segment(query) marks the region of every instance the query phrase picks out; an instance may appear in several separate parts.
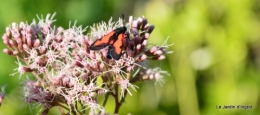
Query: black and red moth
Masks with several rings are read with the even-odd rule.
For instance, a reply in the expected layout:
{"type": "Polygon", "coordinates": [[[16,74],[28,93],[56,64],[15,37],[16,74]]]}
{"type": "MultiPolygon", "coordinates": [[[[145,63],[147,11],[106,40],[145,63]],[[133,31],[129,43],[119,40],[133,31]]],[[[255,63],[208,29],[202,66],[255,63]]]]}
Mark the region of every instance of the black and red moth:
{"type": "Polygon", "coordinates": [[[93,42],[89,48],[91,50],[99,50],[104,48],[108,46],[108,49],[107,58],[110,59],[112,58],[116,60],[119,60],[122,54],[123,42],[125,37],[125,33],[127,29],[124,25],[123,27],[120,27],[115,29],[102,37],[94,42],[94,44],[93,42]]]}

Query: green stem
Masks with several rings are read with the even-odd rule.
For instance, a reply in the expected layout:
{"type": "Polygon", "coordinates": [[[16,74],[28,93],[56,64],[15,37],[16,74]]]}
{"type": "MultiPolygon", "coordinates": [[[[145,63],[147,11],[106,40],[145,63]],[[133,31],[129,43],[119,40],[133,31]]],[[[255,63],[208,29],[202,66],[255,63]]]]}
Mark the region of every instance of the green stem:
{"type": "Polygon", "coordinates": [[[110,93],[108,93],[105,95],[105,99],[103,103],[103,106],[104,108],[108,100],[110,93]]]}

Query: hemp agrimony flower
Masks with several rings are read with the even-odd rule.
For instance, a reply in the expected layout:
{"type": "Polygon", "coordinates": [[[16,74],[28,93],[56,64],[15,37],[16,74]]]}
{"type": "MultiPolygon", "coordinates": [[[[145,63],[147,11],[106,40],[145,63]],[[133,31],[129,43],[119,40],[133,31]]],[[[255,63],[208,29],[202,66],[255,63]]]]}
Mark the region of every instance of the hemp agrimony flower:
{"type": "Polygon", "coordinates": [[[26,73],[31,73],[35,78],[23,82],[22,92],[26,103],[31,104],[38,104],[42,105],[42,114],[47,114],[52,107],[59,106],[61,114],[78,114],[82,115],[87,113],[92,114],[106,114],[105,108],[108,97],[111,96],[115,98],[115,109],[114,114],[118,114],[119,110],[125,99],[127,94],[132,95],[131,90],[137,91],[138,87],[132,84],[139,81],[152,80],[162,83],[164,82],[164,75],[168,75],[167,71],[163,71],[157,67],[154,69],[144,65],[150,60],[161,60],[165,59],[165,54],[170,53],[166,49],[170,46],[165,44],[161,46],[156,46],[148,47],[148,40],[155,26],[148,23],[148,20],[143,17],[134,18],[130,15],[127,27],[122,43],[122,55],[118,60],[110,59],[107,55],[109,52],[109,46],[99,50],[94,51],[89,49],[90,45],[96,40],[116,29],[123,26],[123,20],[119,19],[117,22],[113,22],[111,17],[108,23],[103,22],[90,26],[91,32],[85,35],[83,33],[87,29],[74,25],[67,29],[60,27],[55,28],[53,25],[55,15],[48,14],[46,19],[40,18],[38,24],[34,19],[31,24],[23,23],[13,23],[8,27],[2,37],[3,41],[7,48],[2,51],[11,56],[16,56],[18,67],[16,70],[21,76],[26,73]],[[99,102],[102,97],[104,101],[99,102]]]}

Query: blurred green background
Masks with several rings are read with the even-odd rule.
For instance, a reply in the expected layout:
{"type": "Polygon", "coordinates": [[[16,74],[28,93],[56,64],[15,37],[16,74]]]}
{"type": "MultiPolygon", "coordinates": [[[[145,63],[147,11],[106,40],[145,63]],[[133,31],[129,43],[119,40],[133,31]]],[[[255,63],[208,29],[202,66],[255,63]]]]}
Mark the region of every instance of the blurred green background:
{"type": "MultiPolygon", "coordinates": [[[[31,23],[32,19],[36,18],[36,14],[41,14],[45,17],[47,13],[57,13],[55,17],[56,21],[54,25],[68,28],[69,22],[77,20],[77,24],[85,27],[101,21],[107,21],[112,17],[117,20],[123,12],[126,18],[131,15],[137,17],[144,15],[149,21],[150,24],[154,24],[156,28],[150,36],[149,43],[161,45],[166,38],[169,37],[168,44],[175,43],[169,48],[175,52],[167,56],[166,60],[157,63],[161,63],[160,67],[164,70],[170,71],[171,76],[166,77],[166,82],[162,87],[159,85],[154,86],[154,82],[139,83],[140,89],[136,92],[132,91],[133,96],[128,96],[119,113],[123,115],[130,113],[137,115],[260,115],[260,26],[260,0],[138,0],[76,0],[72,1],[66,0],[61,1],[47,0],[2,0],[0,4],[0,33],[3,34],[6,27],[15,22],[27,21],[31,23]],[[252,109],[236,109],[228,110],[215,108],[220,105],[252,105],[252,109]]],[[[22,115],[35,114],[39,111],[39,107],[25,104],[22,100],[20,82],[26,80],[25,76],[19,80],[18,76],[13,77],[9,76],[17,66],[15,62],[16,59],[0,52],[0,85],[8,84],[6,89],[7,97],[0,108],[0,115],[22,115]]],[[[113,113],[113,102],[111,99],[107,108],[108,112],[113,113]]],[[[57,114],[57,108],[52,108],[50,114],[53,115],[57,114]]],[[[4,48],[3,42],[0,42],[0,50],[4,48]]]]}

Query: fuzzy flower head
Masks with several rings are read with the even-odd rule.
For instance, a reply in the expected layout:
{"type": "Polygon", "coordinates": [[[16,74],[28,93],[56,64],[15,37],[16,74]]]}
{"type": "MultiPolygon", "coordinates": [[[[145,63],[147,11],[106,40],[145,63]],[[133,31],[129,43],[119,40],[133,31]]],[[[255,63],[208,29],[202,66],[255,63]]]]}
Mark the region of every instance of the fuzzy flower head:
{"type": "MultiPolygon", "coordinates": [[[[51,107],[58,106],[62,107],[70,113],[75,114],[84,113],[88,108],[91,113],[96,114],[104,110],[105,102],[101,105],[99,101],[100,95],[110,94],[117,100],[117,97],[125,98],[126,94],[132,95],[129,89],[136,91],[137,86],[133,85],[134,82],[149,80],[163,81],[163,75],[168,73],[157,69],[153,69],[146,66],[142,63],[151,60],[161,60],[165,59],[165,54],[172,53],[167,51],[168,45],[156,46],[148,47],[148,41],[155,26],[148,23],[148,21],[144,16],[137,18],[129,17],[129,21],[124,23],[128,26],[124,26],[122,18],[116,22],[112,21],[112,17],[107,23],[103,22],[90,26],[91,32],[86,35],[82,34],[87,30],[81,26],[72,25],[68,30],[61,27],[54,28],[52,24],[56,20],[53,20],[54,15],[47,14],[46,19],[40,18],[38,24],[35,20],[30,24],[22,22],[20,24],[14,23],[9,27],[7,27],[5,32],[2,37],[4,43],[7,47],[2,51],[6,54],[17,57],[19,67],[15,70],[22,75],[25,73],[31,73],[37,80],[28,80],[24,85],[23,91],[26,103],[35,103],[40,104],[46,109],[41,113],[46,114],[51,107]],[[109,43],[99,50],[91,50],[90,47],[95,41],[99,40],[103,37],[111,34],[111,36],[118,36],[119,28],[126,28],[125,33],[120,33],[121,39],[110,38],[109,43]],[[111,58],[110,54],[118,50],[113,47],[114,43],[122,44],[120,48],[120,58],[117,60],[111,58]],[[122,91],[118,90],[119,87],[122,91]]],[[[117,101],[118,106],[124,101],[117,101]]]]}

